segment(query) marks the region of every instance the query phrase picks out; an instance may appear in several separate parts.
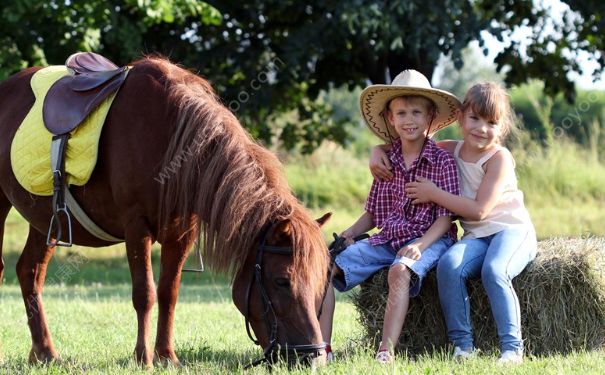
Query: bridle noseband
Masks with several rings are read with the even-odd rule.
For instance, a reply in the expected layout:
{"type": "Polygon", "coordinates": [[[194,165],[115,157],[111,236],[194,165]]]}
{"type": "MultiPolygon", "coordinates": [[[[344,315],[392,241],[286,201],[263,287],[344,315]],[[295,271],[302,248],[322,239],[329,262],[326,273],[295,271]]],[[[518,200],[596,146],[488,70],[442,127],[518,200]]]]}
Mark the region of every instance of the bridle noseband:
{"type": "Polygon", "coordinates": [[[249,337],[255,344],[260,345],[259,341],[252,334],[250,326],[250,298],[253,284],[255,283],[263,304],[263,310],[262,317],[266,325],[269,341],[269,345],[264,349],[263,358],[260,359],[246,366],[245,370],[263,363],[271,364],[275,362],[279,354],[286,355],[286,358],[295,358],[308,361],[313,359],[319,357],[326,346],[325,343],[294,345],[290,345],[286,343],[284,347],[277,343],[278,319],[268,294],[263,284],[262,275],[263,257],[265,253],[293,256],[293,247],[275,246],[266,245],[266,240],[269,233],[275,223],[269,223],[264,230],[262,240],[257,248],[256,261],[252,278],[247,289],[245,304],[246,304],[245,320],[246,330],[249,337]]]}

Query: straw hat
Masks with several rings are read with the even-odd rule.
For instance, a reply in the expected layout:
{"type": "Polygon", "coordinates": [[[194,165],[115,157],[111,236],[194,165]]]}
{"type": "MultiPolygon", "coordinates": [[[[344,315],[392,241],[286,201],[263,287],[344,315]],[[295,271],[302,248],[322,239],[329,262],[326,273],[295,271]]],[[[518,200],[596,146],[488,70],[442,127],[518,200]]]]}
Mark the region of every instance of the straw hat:
{"type": "Polygon", "coordinates": [[[374,134],[390,144],[399,137],[394,127],[389,124],[386,118],[386,104],[393,98],[405,95],[414,95],[426,97],[434,102],[436,106],[436,115],[430,126],[430,135],[456,121],[456,114],[461,104],[454,94],[441,90],[432,88],[427,78],[417,70],[405,70],[398,74],[390,85],[372,85],[364,89],[360,95],[360,108],[366,124],[374,134]]]}

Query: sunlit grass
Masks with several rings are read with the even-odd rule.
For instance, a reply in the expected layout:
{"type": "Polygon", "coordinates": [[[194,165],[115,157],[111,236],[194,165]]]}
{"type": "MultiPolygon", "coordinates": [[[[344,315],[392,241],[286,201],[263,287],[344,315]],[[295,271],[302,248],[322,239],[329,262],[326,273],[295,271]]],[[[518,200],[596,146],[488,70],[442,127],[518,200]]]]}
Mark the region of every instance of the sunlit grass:
{"type": "MultiPolygon", "coordinates": [[[[81,286],[50,286],[45,290],[44,299],[48,318],[56,347],[63,359],[63,363],[44,366],[30,366],[27,362],[27,354],[31,344],[19,288],[13,284],[0,287],[0,297],[3,318],[0,323],[0,373],[61,374],[87,373],[100,374],[104,373],[121,374],[144,373],[132,359],[136,330],[136,317],[130,301],[130,286],[122,284],[110,286],[103,285],[81,286]]],[[[399,354],[393,366],[381,366],[373,361],[374,349],[359,340],[361,329],[356,320],[356,311],[346,296],[338,295],[333,344],[338,361],[318,370],[277,368],[273,373],[262,367],[245,372],[253,374],[319,373],[324,374],[409,373],[415,374],[438,373],[483,374],[487,373],[546,374],[579,373],[600,374],[605,366],[605,353],[599,351],[527,359],[524,364],[511,368],[501,367],[496,364],[497,352],[484,353],[476,359],[461,363],[454,362],[449,353],[439,352],[414,358],[399,354]]],[[[230,288],[226,285],[184,280],[176,312],[175,343],[177,354],[185,366],[181,370],[156,368],[154,372],[227,374],[235,372],[244,373],[243,366],[260,356],[260,349],[254,346],[246,336],[243,317],[230,301],[230,288]]]]}

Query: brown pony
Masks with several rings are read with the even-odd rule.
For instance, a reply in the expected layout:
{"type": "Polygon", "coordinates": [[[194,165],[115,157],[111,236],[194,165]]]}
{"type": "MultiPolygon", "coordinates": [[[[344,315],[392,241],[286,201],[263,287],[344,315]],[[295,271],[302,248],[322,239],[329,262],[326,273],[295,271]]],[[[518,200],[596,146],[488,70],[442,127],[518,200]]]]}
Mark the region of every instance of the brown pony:
{"type": "MultiPolygon", "coordinates": [[[[145,58],[135,62],[108,115],[99,143],[99,158],[92,176],[86,186],[70,188],[75,198],[96,224],[115,237],[124,238],[132,281],[132,298],[138,321],[135,358],[146,366],[152,366],[154,359],[179,364],[173,345],[173,321],[183,264],[192,245],[198,238],[206,260],[214,270],[231,275],[233,282],[233,301],[252,327],[267,356],[272,356],[274,351],[288,347],[322,351],[322,338],[317,317],[326,281],[328,257],[319,227],[329,215],[315,222],[291,193],[276,157],[252,141],[233,114],[222,105],[207,81],[160,58],[145,58]],[[151,246],[156,241],[161,244],[161,271],[156,293],[151,266],[151,246]],[[151,309],[157,297],[159,309],[155,347],[149,347],[151,309]]],[[[45,244],[51,213],[51,197],[33,196],[23,189],[14,176],[10,161],[11,143],[17,129],[34,102],[29,80],[39,68],[29,68],[7,79],[0,86],[0,256],[5,219],[11,207],[15,207],[30,224],[29,236],[16,266],[32,338],[30,362],[59,359],[49,331],[41,297],[47,266],[55,250],[45,244]]],[[[97,247],[110,244],[91,235],[76,222],[73,229],[74,244],[97,247]]],[[[4,266],[0,262],[0,281],[4,266]]]]}

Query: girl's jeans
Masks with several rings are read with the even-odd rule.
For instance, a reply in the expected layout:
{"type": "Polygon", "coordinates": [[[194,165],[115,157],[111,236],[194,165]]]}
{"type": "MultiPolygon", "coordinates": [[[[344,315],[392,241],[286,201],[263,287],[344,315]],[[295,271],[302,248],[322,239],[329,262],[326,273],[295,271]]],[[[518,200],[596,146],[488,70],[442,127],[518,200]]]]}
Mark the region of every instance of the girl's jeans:
{"type": "Polygon", "coordinates": [[[474,348],[471,325],[469,300],[466,284],[467,280],[481,277],[482,283],[489,299],[493,316],[496,324],[502,351],[512,350],[520,352],[523,348],[519,302],[511,281],[535,258],[537,246],[536,236],[533,229],[521,228],[523,229],[507,229],[486,237],[475,239],[463,239],[452,246],[440,259],[437,270],[439,296],[446,322],[449,337],[455,346],[465,349],[474,348]]]}

